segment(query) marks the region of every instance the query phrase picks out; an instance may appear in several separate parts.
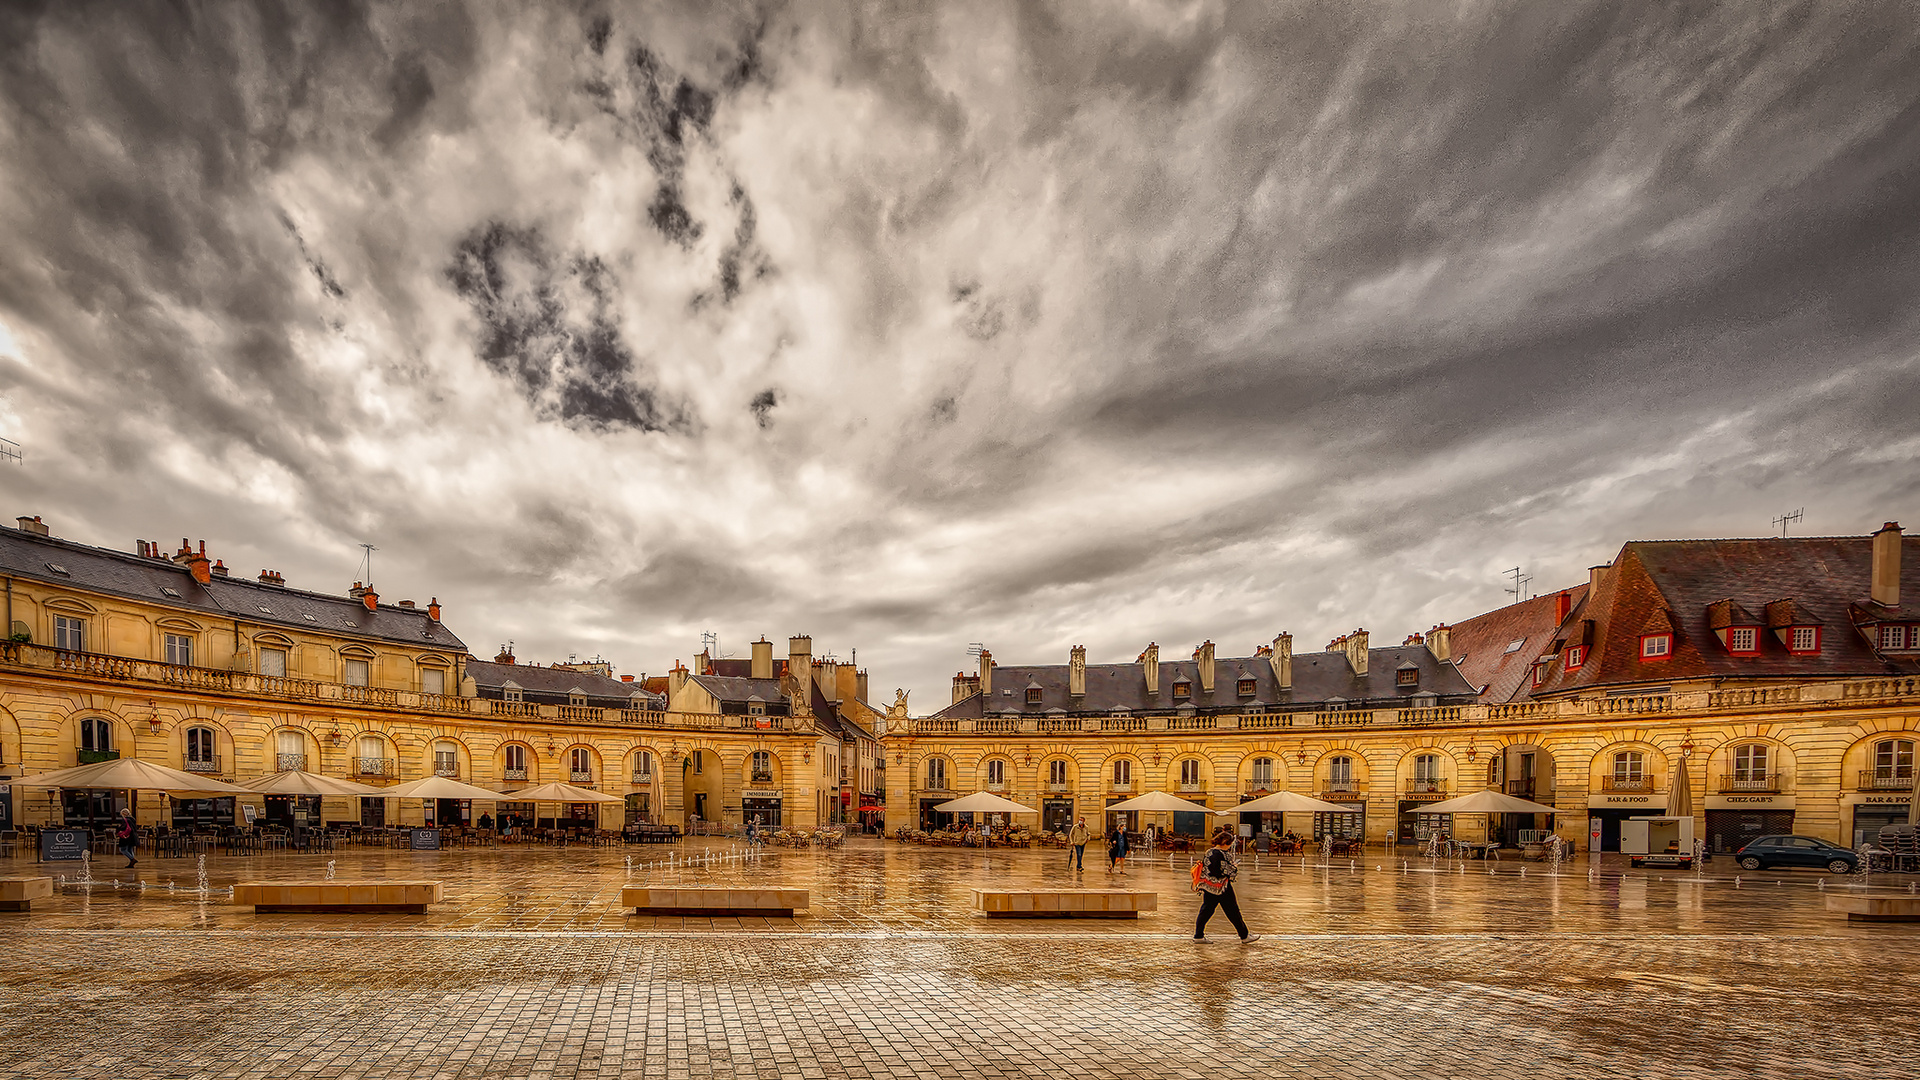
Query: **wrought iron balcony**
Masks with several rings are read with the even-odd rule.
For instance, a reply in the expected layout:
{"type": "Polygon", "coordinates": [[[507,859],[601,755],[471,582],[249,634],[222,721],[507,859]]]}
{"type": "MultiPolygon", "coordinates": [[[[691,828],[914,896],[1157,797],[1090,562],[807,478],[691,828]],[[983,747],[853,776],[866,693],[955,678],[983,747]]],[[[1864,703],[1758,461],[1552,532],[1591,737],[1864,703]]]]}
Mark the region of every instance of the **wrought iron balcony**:
{"type": "Polygon", "coordinates": [[[1654,781],[1651,775],[1631,775],[1609,774],[1602,777],[1601,789],[1603,793],[1636,794],[1650,793],[1654,791],[1654,781]]]}
{"type": "Polygon", "coordinates": [[[1759,775],[1750,773],[1744,776],[1738,775],[1722,775],[1720,783],[1720,792],[1743,792],[1776,793],[1782,790],[1783,777],[1779,774],[1759,775]]]}
{"type": "Polygon", "coordinates": [[[750,776],[751,783],[771,783],[773,780],[773,775],[771,771],[753,771],[750,776]]]}
{"type": "Polygon", "coordinates": [[[593,783],[593,774],[591,770],[570,770],[570,782],[576,784],[589,784],[593,783]]]}
{"type": "Polygon", "coordinates": [[[303,753],[277,753],[275,757],[275,772],[281,772],[295,770],[307,770],[307,755],[303,753]]]}
{"type": "Polygon", "coordinates": [[[1529,779],[1507,780],[1505,787],[1505,793],[1511,796],[1530,799],[1534,798],[1536,793],[1536,781],[1529,779]]]}
{"type": "Polygon", "coordinates": [[[632,774],[631,783],[635,785],[649,785],[653,782],[654,776],[650,771],[637,771],[632,774]]]}
{"type": "Polygon", "coordinates": [[[457,762],[436,762],[434,769],[434,776],[458,779],[460,774],[460,769],[457,762]]]}
{"type": "Polygon", "coordinates": [[[1196,793],[1205,791],[1203,784],[1199,782],[1190,782],[1182,781],[1179,786],[1179,790],[1183,793],[1196,793]]]}
{"type": "Polygon", "coordinates": [[[355,758],[355,774],[361,777],[389,779],[397,777],[397,759],[381,757],[362,757],[355,758]]]}
{"type": "Polygon", "coordinates": [[[1406,780],[1403,791],[1403,798],[1408,801],[1437,800],[1444,798],[1447,793],[1447,781],[1436,778],[1417,778],[1406,780]]]}
{"type": "Polygon", "coordinates": [[[221,772],[219,756],[214,755],[209,758],[197,758],[189,757],[184,762],[184,770],[191,773],[216,775],[221,772]]]}
{"type": "Polygon", "coordinates": [[[529,771],[526,767],[514,768],[509,767],[503,770],[503,779],[508,782],[525,782],[528,778],[529,771]]]}
{"type": "Polygon", "coordinates": [[[1873,769],[1860,771],[1858,790],[1865,791],[1911,791],[1914,785],[1914,775],[1911,766],[1883,769],[1873,769]]]}
{"type": "Polygon", "coordinates": [[[1067,794],[1072,792],[1072,785],[1067,782],[1050,782],[1046,784],[1046,792],[1053,794],[1067,794]]]}
{"type": "Polygon", "coordinates": [[[1244,792],[1250,794],[1258,792],[1271,792],[1275,790],[1275,782],[1272,776],[1256,776],[1244,782],[1243,788],[1244,792]]]}

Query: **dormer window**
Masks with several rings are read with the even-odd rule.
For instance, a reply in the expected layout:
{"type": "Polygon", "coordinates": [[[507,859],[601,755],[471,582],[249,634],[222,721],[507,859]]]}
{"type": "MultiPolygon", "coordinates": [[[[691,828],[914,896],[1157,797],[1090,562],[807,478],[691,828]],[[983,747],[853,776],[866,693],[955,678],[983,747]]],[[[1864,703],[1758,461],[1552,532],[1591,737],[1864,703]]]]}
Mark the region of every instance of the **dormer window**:
{"type": "Polygon", "coordinates": [[[1255,679],[1250,677],[1237,680],[1236,685],[1236,691],[1239,697],[1252,697],[1256,692],[1257,684],[1255,679]]]}
{"type": "Polygon", "coordinates": [[[569,705],[575,707],[584,707],[587,702],[587,695],[583,692],[576,690],[568,693],[569,705]]]}
{"type": "Polygon", "coordinates": [[[1820,628],[1816,626],[1795,626],[1790,628],[1788,640],[1790,652],[1796,655],[1817,655],[1820,651],[1820,628]]]}
{"type": "Polygon", "coordinates": [[[1037,687],[1030,687],[1025,690],[1025,702],[1030,705],[1041,704],[1043,697],[1043,692],[1041,688],[1037,687]]]}
{"type": "Polygon", "coordinates": [[[519,702],[523,700],[523,693],[521,688],[517,686],[509,684],[503,688],[503,700],[510,702],[519,702]]]}
{"type": "Polygon", "coordinates": [[[1732,627],[1727,630],[1727,647],[1730,654],[1737,655],[1757,655],[1759,651],[1759,636],[1757,627],[1732,627]]]}
{"type": "Polygon", "coordinates": [[[1901,625],[1884,625],[1880,627],[1879,646],[1882,650],[1902,650],[1912,647],[1920,647],[1920,640],[1915,640],[1915,631],[1920,629],[1901,625]],[[1908,645],[1911,640],[1912,646],[1908,645]]]}
{"type": "Polygon", "coordinates": [[[1396,686],[1407,687],[1417,686],[1419,682],[1419,668],[1410,666],[1396,670],[1396,686]]]}
{"type": "Polygon", "coordinates": [[[1584,664],[1587,647],[1579,644],[1578,646],[1570,646],[1565,650],[1564,659],[1565,669],[1569,672],[1580,669],[1584,664]]]}
{"type": "Polygon", "coordinates": [[[1640,656],[1642,660],[1659,660],[1667,658],[1672,652],[1672,635],[1668,633],[1644,634],[1640,640],[1640,656]]]}
{"type": "Polygon", "coordinates": [[[1532,675],[1531,682],[1533,687],[1540,687],[1546,682],[1550,664],[1547,660],[1535,663],[1532,667],[1532,675]]]}
{"type": "Polygon", "coordinates": [[[1187,698],[1191,696],[1191,681],[1175,681],[1172,685],[1172,693],[1175,698],[1187,698]]]}

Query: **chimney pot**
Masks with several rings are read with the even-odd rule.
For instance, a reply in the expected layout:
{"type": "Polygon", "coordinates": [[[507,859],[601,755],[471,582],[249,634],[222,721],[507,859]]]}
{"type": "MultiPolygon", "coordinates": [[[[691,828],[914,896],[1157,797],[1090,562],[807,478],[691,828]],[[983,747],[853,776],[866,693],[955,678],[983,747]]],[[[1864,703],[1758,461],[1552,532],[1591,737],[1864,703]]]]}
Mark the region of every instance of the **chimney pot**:
{"type": "Polygon", "coordinates": [[[416,605],[414,601],[410,599],[403,599],[398,602],[398,606],[404,609],[415,609],[416,605]]]}
{"type": "Polygon", "coordinates": [[[635,676],[630,674],[624,674],[620,676],[620,680],[624,683],[633,683],[635,680],[635,676]]]}
{"type": "Polygon", "coordinates": [[[435,622],[440,622],[441,610],[436,597],[430,599],[428,607],[429,618],[435,622]]]}
{"type": "Polygon", "coordinates": [[[361,600],[369,612],[377,611],[378,594],[370,588],[365,590],[361,596],[361,600]]]}
{"type": "Polygon", "coordinates": [[[1872,537],[1870,597],[1874,603],[1890,608],[1898,607],[1900,601],[1901,560],[1903,535],[1899,523],[1889,521],[1872,537]]]}

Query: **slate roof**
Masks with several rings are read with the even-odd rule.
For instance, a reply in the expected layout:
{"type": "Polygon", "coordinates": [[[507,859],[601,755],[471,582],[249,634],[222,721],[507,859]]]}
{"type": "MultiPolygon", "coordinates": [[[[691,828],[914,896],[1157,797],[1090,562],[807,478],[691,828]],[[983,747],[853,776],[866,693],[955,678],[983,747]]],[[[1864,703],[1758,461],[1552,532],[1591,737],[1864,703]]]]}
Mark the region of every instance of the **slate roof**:
{"type": "Polygon", "coordinates": [[[1785,538],[1636,541],[1625,544],[1596,591],[1568,620],[1592,619],[1593,639],[1585,665],[1570,675],[1555,663],[1545,684],[1531,693],[1536,697],[1594,687],[1663,683],[1691,678],[1798,680],[1920,672],[1920,655],[1881,654],[1855,625],[1855,618],[1920,618],[1920,537],[1902,539],[1902,610],[1869,605],[1872,539],[1865,537],[1785,538]],[[1737,611],[1761,616],[1760,653],[1754,657],[1730,655],[1715,632],[1715,624],[1737,611]],[[1814,624],[1823,628],[1819,655],[1792,656],[1772,628],[1814,624]],[[1674,637],[1671,656],[1658,662],[1639,660],[1639,636],[1670,627],[1674,637]]]}
{"type": "Polygon", "coordinates": [[[643,708],[665,709],[665,700],[647,692],[639,682],[630,683],[585,672],[534,665],[511,665],[470,659],[466,665],[466,674],[474,679],[480,698],[500,699],[509,680],[522,690],[522,700],[551,704],[569,704],[569,694],[576,689],[586,693],[589,706],[603,708],[633,708],[632,697],[638,693],[647,701],[643,708]]]}
{"type": "Polygon", "coordinates": [[[262,584],[253,578],[215,577],[204,586],[196,581],[187,567],[163,558],[146,557],[0,527],[0,572],[82,592],[100,593],[179,610],[184,615],[303,631],[382,640],[405,646],[467,652],[467,646],[443,624],[430,618],[424,608],[408,609],[384,603],[370,613],[359,599],[262,584]],[[178,596],[170,596],[161,590],[172,589],[178,596]]]}
{"type": "Polygon", "coordinates": [[[1267,657],[1216,658],[1214,692],[1203,694],[1193,658],[1160,662],[1158,693],[1149,696],[1141,663],[1087,665],[1085,697],[1074,701],[1068,697],[1069,665],[997,665],[992,672],[992,694],[973,694],[934,713],[934,718],[979,718],[985,716],[1106,716],[1124,709],[1128,714],[1175,713],[1189,706],[1194,713],[1241,712],[1258,705],[1267,710],[1315,709],[1334,704],[1356,707],[1395,707],[1420,693],[1437,694],[1444,704],[1470,703],[1475,691],[1452,665],[1437,661],[1424,646],[1395,646],[1368,650],[1368,676],[1355,677],[1344,653],[1332,652],[1297,654],[1293,657],[1293,687],[1281,691],[1267,657]],[[1396,670],[1402,663],[1412,664],[1420,673],[1416,686],[1398,686],[1396,670]],[[1192,696],[1177,699],[1172,689],[1176,681],[1191,681],[1192,696]],[[1041,687],[1041,702],[1029,705],[1024,689],[1031,684],[1041,687]],[[1254,681],[1254,693],[1243,696],[1236,691],[1243,674],[1254,681]]]}
{"type": "Polygon", "coordinates": [[[756,695],[772,710],[777,706],[785,709],[788,703],[780,679],[759,679],[714,675],[690,675],[690,680],[698,683],[722,703],[744,703],[756,695]]]}
{"type": "Polygon", "coordinates": [[[1555,653],[1559,626],[1555,618],[1560,596],[1564,593],[1576,612],[1585,598],[1588,586],[1584,584],[1499,608],[1451,626],[1450,656],[1459,672],[1481,692],[1479,701],[1484,704],[1502,704],[1525,699],[1531,690],[1531,666],[1540,656],[1555,653]],[[1507,651],[1517,641],[1520,647],[1507,651]]]}

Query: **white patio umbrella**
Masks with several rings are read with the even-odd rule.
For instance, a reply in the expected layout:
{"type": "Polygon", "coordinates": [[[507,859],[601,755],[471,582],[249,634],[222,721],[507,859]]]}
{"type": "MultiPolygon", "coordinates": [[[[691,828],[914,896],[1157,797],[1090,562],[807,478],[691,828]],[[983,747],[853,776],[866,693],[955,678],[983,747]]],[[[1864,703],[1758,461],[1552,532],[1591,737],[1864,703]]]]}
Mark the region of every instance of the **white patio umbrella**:
{"type": "Polygon", "coordinates": [[[1243,813],[1327,812],[1350,813],[1351,808],[1288,791],[1281,791],[1215,812],[1223,817],[1243,813]]]}
{"type": "Polygon", "coordinates": [[[1211,813],[1211,807],[1179,798],[1163,791],[1157,790],[1101,808],[1108,812],[1131,811],[1154,812],[1188,812],[1211,813]]]}
{"type": "Polygon", "coordinates": [[[1420,807],[1419,812],[1423,814],[1491,814],[1495,813],[1552,814],[1559,813],[1554,807],[1508,795],[1491,788],[1482,790],[1420,807]]]}
{"type": "Polygon", "coordinates": [[[264,794],[287,795],[352,796],[385,796],[386,790],[348,780],[330,777],[296,769],[248,779],[245,783],[250,790],[264,794]]]}
{"type": "Polygon", "coordinates": [[[985,791],[981,791],[936,805],[933,809],[940,812],[964,813],[1039,814],[1038,810],[985,791]]]}
{"type": "Polygon", "coordinates": [[[536,804],[536,824],[538,819],[538,803],[616,803],[625,802],[623,797],[600,792],[563,782],[551,782],[533,787],[503,792],[501,797],[516,802],[531,802],[536,804]]]}
{"type": "Polygon", "coordinates": [[[121,758],[12,779],[9,783],[25,787],[80,789],[123,789],[218,795],[253,794],[255,789],[133,758],[121,758]]]}
{"type": "Polygon", "coordinates": [[[447,799],[485,801],[501,801],[505,797],[497,792],[472,785],[449,777],[433,776],[377,790],[378,796],[392,798],[417,798],[426,800],[447,799]]]}

